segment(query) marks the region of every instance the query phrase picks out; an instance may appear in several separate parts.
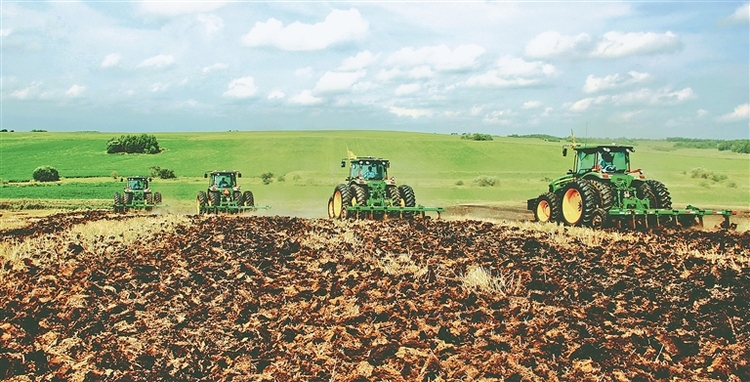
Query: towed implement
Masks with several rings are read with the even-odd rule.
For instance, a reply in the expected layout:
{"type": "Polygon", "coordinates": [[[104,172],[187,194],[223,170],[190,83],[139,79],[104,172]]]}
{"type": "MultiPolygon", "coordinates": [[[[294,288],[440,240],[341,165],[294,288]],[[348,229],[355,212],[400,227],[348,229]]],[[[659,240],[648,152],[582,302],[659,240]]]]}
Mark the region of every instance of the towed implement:
{"type": "MultiPolygon", "coordinates": [[[[157,207],[162,207],[162,195],[158,192],[152,192],[149,186],[149,182],[153,180],[147,177],[138,176],[128,177],[123,193],[115,192],[114,197],[114,212],[124,212],[130,209],[144,209],[148,211],[157,207]]],[[[125,181],[125,178],[120,178],[121,183],[125,181]]]]}
{"type": "Polygon", "coordinates": [[[346,167],[347,160],[350,165],[350,171],[345,183],[338,184],[328,202],[328,218],[344,219],[348,218],[359,219],[410,218],[417,216],[425,217],[427,212],[436,212],[439,216],[445,209],[438,207],[428,207],[417,205],[414,190],[408,185],[397,186],[395,178],[387,176],[391,161],[386,159],[370,157],[358,157],[350,154],[348,159],[341,160],[341,168],[346,167]]]}
{"type": "Polygon", "coordinates": [[[730,216],[737,213],[730,210],[713,210],[701,209],[690,205],[683,209],[673,209],[670,192],[661,181],[646,178],[641,169],[631,169],[630,156],[634,151],[633,146],[611,145],[579,145],[574,143],[563,147],[563,156],[567,155],[568,148],[575,150],[574,167],[567,174],[552,181],[547,192],[527,201],[527,208],[534,212],[535,221],[546,222],[560,222],[572,226],[586,226],[596,228],[615,226],[619,227],[644,228],[663,225],[688,227],[696,225],[702,226],[704,216],[715,215],[724,217],[721,228],[732,228],[730,216]]]}
{"type": "Polygon", "coordinates": [[[269,209],[269,206],[256,206],[253,193],[249,190],[242,192],[241,187],[237,183],[237,179],[242,176],[240,172],[236,171],[211,171],[204,173],[204,177],[210,180],[206,191],[199,191],[196,200],[196,210],[198,214],[207,213],[211,212],[216,213],[222,212],[235,213],[246,211],[253,211],[261,209],[269,209]]]}

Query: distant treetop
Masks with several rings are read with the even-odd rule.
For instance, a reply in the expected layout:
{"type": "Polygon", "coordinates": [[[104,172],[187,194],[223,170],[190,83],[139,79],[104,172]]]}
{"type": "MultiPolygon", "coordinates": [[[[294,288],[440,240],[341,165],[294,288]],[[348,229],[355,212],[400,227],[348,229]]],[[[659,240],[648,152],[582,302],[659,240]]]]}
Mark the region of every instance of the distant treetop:
{"type": "Polygon", "coordinates": [[[139,153],[156,154],[160,152],[159,144],[154,135],[140,134],[142,135],[123,135],[118,138],[112,138],[107,143],[107,153],[139,153]]]}

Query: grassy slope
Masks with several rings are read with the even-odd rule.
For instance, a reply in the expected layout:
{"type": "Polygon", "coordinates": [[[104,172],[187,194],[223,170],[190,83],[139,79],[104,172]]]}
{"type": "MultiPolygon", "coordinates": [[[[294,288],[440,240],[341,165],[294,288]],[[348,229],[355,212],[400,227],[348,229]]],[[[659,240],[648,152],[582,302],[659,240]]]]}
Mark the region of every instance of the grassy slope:
{"type": "MultiPolygon", "coordinates": [[[[420,203],[427,205],[447,205],[463,203],[486,203],[519,204],[547,189],[545,179],[560,176],[571,166],[572,157],[560,157],[560,143],[550,143],[535,139],[501,138],[488,142],[461,141],[457,136],[415,133],[359,131],[297,131],[289,132],[163,133],[156,134],[161,146],[168,150],[157,155],[107,155],[104,150],[106,141],[120,134],[98,133],[4,133],[0,136],[0,176],[4,180],[27,180],[38,165],[51,165],[68,179],[58,186],[0,188],[0,198],[98,198],[107,199],[123,185],[108,178],[114,170],[122,176],[148,173],[151,165],[173,169],[180,179],[154,182],[154,189],[163,192],[166,202],[174,206],[190,206],[197,191],[205,186],[203,171],[215,169],[235,169],[243,172],[242,185],[254,192],[259,203],[273,205],[275,213],[296,213],[314,208],[312,215],[321,215],[332,187],[346,176],[338,164],[348,149],[359,155],[371,155],[389,158],[392,162],[391,173],[401,183],[409,184],[415,188],[420,203]],[[499,178],[499,187],[483,188],[472,185],[472,180],[480,174],[499,178]],[[286,182],[263,186],[258,177],[268,171],[285,176],[286,182]],[[69,179],[76,177],[100,177],[93,179],[69,179]],[[463,187],[454,184],[460,180],[464,182],[463,187]]],[[[712,150],[685,149],[673,150],[669,142],[642,141],[636,147],[632,166],[645,169],[647,177],[662,180],[670,188],[676,206],[692,204],[708,207],[735,207],[750,208],[750,155],[712,150]],[[696,166],[727,175],[729,179],[719,183],[691,178],[688,172],[696,166]]]]}

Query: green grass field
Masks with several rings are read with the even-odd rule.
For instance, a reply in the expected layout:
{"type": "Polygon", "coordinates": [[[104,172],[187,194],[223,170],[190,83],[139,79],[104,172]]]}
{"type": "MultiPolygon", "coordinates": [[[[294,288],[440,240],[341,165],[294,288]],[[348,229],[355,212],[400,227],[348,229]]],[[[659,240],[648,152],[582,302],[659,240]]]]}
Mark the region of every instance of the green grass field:
{"type": "MultiPolygon", "coordinates": [[[[549,180],[564,174],[572,166],[572,157],[561,157],[561,144],[526,138],[496,138],[492,141],[468,141],[454,135],[373,131],[276,131],[270,132],[179,133],[155,133],[164,152],[154,155],[106,154],[106,142],[120,133],[0,133],[0,199],[111,199],[114,192],[122,189],[122,183],[112,178],[113,171],[121,176],[148,175],[151,165],[172,169],[179,178],[175,180],[155,180],[151,187],[164,195],[165,202],[177,209],[191,209],[196,193],[207,186],[202,173],[211,170],[240,170],[243,174],[240,184],[254,192],[258,204],[272,205],[274,214],[299,214],[305,216],[323,216],[328,197],[334,186],[345,178],[347,172],[340,168],[340,160],[345,157],[348,149],[358,155],[370,155],[392,159],[390,173],[399,183],[411,185],[416,190],[418,204],[444,206],[471,203],[525,206],[525,200],[544,192],[549,180]],[[36,167],[47,164],[56,168],[64,180],[51,184],[27,183],[36,167]],[[479,176],[497,177],[498,183],[495,187],[480,187],[471,181],[479,176]],[[274,183],[262,185],[260,175],[266,172],[274,173],[274,183]],[[277,181],[281,175],[286,181],[277,181]]],[[[667,141],[638,141],[632,159],[634,167],[643,169],[648,178],[661,180],[670,188],[676,208],[691,204],[706,208],[725,208],[750,209],[750,155],[707,149],[675,149],[667,141]],[[692,177],[690,171],[701,166],[712,174],[726,175],[726,179],[718,181],[692,177]]]]}

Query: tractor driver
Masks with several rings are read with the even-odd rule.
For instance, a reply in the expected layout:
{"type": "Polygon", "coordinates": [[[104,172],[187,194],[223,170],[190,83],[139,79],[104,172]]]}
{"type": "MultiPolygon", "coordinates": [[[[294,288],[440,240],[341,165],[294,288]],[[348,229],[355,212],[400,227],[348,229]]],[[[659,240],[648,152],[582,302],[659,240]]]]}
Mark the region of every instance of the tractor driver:
{"type": "Polygon", "coordinates": [[[140,190],[142,187],[141,182],[138,180],[136,180],[132,182],[132,187],[130,187],[134,190],[140,190]]]}
{"type": "Polygon", "coordinates": [[[367,169],[364,174],[364,178],[367,180],[370,180],[375,178],[376,177],[376,173],[372,165],[369,165],[367,169]]]}
{"type": "Polygon", "coordinates": [[[218,187],[220,187],[224,188],[228,187],[228,183],[225,176],[224,178],[223,176],[219,178],[218,187]]]}
{"type": "Polygon", "coordinates": [[[601,152],[601,156],[600,167],[601,165],[602,172],[615,172],[616,168],[613,163],[613,156],[610,152],[604,151],[601,152]]]}

